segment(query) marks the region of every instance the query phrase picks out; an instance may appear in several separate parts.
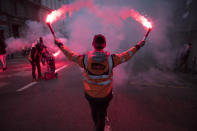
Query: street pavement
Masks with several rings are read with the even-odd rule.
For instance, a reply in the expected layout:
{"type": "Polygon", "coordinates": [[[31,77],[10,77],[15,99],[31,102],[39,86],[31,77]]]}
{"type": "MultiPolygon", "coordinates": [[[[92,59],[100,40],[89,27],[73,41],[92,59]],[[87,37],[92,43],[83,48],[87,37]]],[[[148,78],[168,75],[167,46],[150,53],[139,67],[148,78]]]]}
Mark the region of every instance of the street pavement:
{"type": "MultiPolygon", "coordinates": [[[[4,72],[0,72],[0,131],[93,131],[94,129],[93,123],[91,119],[90,110],[88,103],[84,97],[82,81],[82,71],[76,64],[65,61],[67,60],[57,62],[58,78],[51,80],[42,80],[32,84],[31,67],[26,58],[19,58],[8,61],[8,69],[4,72]]],[[[178,82],[164,81],[166,82],[137,82],[130,79],[122,85],[114,85],[114,97],[110,104],[108,111],[108,115],[111,122],[112,131],[196,131],[197,129],[196,123],[197,119],[197,86],[196,75],[174,74],[178,76],[178,82]]],[[[46,72],[46,67],[42,66],[42,72],[46,72]]]]}

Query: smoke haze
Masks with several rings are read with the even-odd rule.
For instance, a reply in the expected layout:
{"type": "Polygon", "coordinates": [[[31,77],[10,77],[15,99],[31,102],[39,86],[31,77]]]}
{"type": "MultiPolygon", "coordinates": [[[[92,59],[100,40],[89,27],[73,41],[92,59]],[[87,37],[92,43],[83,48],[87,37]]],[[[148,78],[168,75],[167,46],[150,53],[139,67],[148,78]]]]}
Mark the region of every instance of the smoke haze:
{"type": "MultiPolygon", "coordinates": [[[[144,73],[144,78],[148,76],[147,74],[152,75],[151,79],[143,79],[149,82],[153,80],[156,75],[160,70],[156,68],[156,66],[168,68],[172,69],[174,64],[175,52],[172,51],[172,44],[168,36],[169,29],[173,26],[172,19],[173,15],[173,9],[172,5],[169,1],[165,1],[159,0],[160,1],[153,0],[149,1],[145,0],[106,0],[86,0],[79,0],[82,2],[78,8],[69,12],[70,17],[62,17],[66,19],[61,19],[61,21],[56,22],[52,25],[57,35],[64,43],[64,44],[77,53],[81,54],[86,53],[90,50],[92,50],[92,41],[95,34],[102,34],[106,37],[107,43],[106,50],[111,52],[111,54],[120,53],[124,51],[137,44],[142,39],[146,32],[146,31],[142,25],[131,18],[132,17],[127,18],[128,14],[128,10],[133,9],[139,12],[145,16],[151,18],[151,22],[153,22],[153,29],[150,33],[147,41],[145,46],[137,52],[135,56],[127,63],[120,66],[115,69],[115,74],[114,78],[116,83],[119,84],[129,79],[143,78],[144,73]],[[89,4],[84,4],[86,8],[82,8],[83,2],[89,4]],[[133,74],[133,76],[129,76],[129,74],[133,74]]],[[[32,21],[27,21],[26,26],[21,32],[23,38],[15,39],[10,37],[7,41],[8,45],[8,50],[11,52],[22,49],[22,46],[31,47],[32,43],[36,41],[40,36],[43,36],[45,45],[46,44],[48,48],[50,48],[56,51],[59,49],[53,45],[54,40],[46,25],[44,24],[32,21]]],[[[77,4],[73,4],[73,7],[78,6],[77,4]]],[[[165,80],[166,77],[160,78],[165,80]]],[[[176,78],[168,78],[173,80],[176,78]]],[[[62,9],[66,7],[63,5],[62,9]]],[[[79,2],[78,0],[74,2],[79,2]]]]}

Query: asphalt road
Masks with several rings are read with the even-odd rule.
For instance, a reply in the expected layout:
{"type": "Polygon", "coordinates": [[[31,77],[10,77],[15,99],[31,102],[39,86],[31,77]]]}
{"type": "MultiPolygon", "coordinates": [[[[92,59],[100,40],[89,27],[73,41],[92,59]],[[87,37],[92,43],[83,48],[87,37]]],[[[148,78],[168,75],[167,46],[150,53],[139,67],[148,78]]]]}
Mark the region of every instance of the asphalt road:
{"type": "MultiPolygon", "coordinates": [[[[36,82],[34,85],[24,88],[28,84],[32,83],[31,72],[31,67],[25,59],[19,59],[8,64],[9,66],[7,72],[0,72],[0,130],[3,131],[93,131],[93,123],[91,119],[89,106],[88,103],[84,97],[82,82],[82,71],[76,64],[65,62],[57,62],[57,69],[61,69],[58,73],[58,79],[55,79],[47,81],[44,80],[36,82]],[[64,68],[61,68],[65,65],[68,65],[64,68]]],[[[109,118],[111,122],[112,131],[196,131],[197,129],[196,123],[197,119],[197,95],[195,87],[195,80],[194,83],[182,79],[180,80],[186,84],[180,85],[169,84],[168,82],[162,85],[157,83],[136,83],[132,81],[125,82],[125,85],[114,85],[114,97],[110,104],[108,111],[109,118]]]]}

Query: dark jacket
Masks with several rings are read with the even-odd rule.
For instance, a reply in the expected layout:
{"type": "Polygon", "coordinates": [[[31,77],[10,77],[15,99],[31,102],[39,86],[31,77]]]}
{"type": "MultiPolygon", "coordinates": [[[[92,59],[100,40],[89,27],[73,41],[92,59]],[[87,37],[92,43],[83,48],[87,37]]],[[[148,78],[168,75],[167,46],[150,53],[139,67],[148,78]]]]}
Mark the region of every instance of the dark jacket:
{"type": "Polygon", "coordinates": [[[31,57],[33,62],[40,62],[41,60],[42,53],[44,46],[39,44],[38,42],[35,46],[36,47],[32,47],[31,52],[31,57]]]}
{"type": "Polygon", "coordinates": [[[4,40],[0,39],[0,54],[6,54],[6,45],[4,40]]]}

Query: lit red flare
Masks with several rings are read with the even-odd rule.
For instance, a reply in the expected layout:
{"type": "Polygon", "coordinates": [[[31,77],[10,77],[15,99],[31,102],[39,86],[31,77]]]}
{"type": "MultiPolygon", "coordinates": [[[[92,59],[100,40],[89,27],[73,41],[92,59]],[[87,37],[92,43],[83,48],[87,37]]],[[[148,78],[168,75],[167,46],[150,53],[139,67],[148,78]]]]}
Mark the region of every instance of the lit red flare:
{"type": "Polygon", "coordinates": [[[46,19],[46,23],[50,23],[51,24],[62,16],[63,12],[60,10],[55,10],[53,11],[49,14],[48,15],[46,19]]]}
{"type": "Polygon", "coordinates": [[[143,16],[138,12],[132,9],[130,11],[130,16],[138,22],[142,24],[147,30],[150,29],[152,29],[152,25],[150,21],[148,21],[148,19],[143,16]]]}
{"type": "MultiPolygon", "coordinates": [[[[70,17],[72,15],[73,11],[77,11],[81,8],[85,8],[84,7],[88,8],[92,8],[96,9],[98,8],[94,8],[92,1],[93,2],[92,0],[82,1],[84,0],[80,0],[72,4],[62,6],[62,7],[57,10],[52,11],[47,17],[46,19],[46,23],[50,23],[51,24],[58,20],[59,20],[66,17],[67,12],[68,13],[70,17]]],[[[136,21],[140,23],[148,30],[149,28],[152,29],[152,25],[150,21],[148,21],[148,19],[144,16],[142,15],[138,12],[133,9],[129,9],[127,10],[120,16],[124,19],[128,18],[129,16],[136,20],[136,21]]]]}
{"type": "Polygon", "coordinates": [[[47,17],[46,19],[46,23],[50,23],[51,24],[58,20],[65,18],[67,13],[70,15],[68,16],[71,16],[73,12],[73,11],[77,11],[81,8],[87,7],[90,6],[90,5],[92,1],[93,0],[85,0],[87,1],[82,0],[78,0],[78,1],[71,4],[64,5],[60,8],[51,12],[47,17]]]}
{"type": "MultiPolygon", "coordinates": [[[[48,25],[55,39],[56,37],[56,36],[51,26],[52,22],[53,24],[54,22],[64,18],[68,15],[65,14],[69,14],[69,16],[71,16],[73,12],[77,11],[82,8],[86,8],[90,9],[90,10],[95,12],[97,15],[102,17],[102,12],[99,11],[99,8],[95,8],[98,6],[94,6],[94,1],[92,0],[78,0],[78,1],[71,4],[65,5],[58,9],[53,11],[49,14],[47,15],[46,22],[48,25]]],[[[145,41],[148,36],[148,35],[152,29],[153,28],[152,24],[146,17],[142,15],[138,12],[133,9],[126,8],[120,12],[119,16],[124,20],[128,18],[129,17],[131,17],[138,22],[143,25],[143,26],[147,31],[144,37],[144,39],[145,41]]]]}

